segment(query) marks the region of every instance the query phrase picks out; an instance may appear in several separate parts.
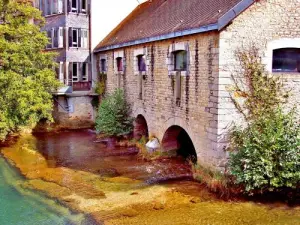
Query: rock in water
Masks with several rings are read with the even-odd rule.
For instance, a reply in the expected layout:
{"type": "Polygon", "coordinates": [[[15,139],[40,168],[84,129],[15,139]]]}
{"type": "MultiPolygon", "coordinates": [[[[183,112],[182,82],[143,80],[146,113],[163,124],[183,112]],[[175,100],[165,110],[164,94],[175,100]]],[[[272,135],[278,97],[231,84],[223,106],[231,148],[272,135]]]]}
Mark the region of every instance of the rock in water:
{"type": "Polygon", "coordinates": [[[160,148],[160,144],[158,139],[156,138],[153,139],[147,142],[146,146],[147,150],[147,151],[151,153],[156,151],[156,150],[160,148]]]}

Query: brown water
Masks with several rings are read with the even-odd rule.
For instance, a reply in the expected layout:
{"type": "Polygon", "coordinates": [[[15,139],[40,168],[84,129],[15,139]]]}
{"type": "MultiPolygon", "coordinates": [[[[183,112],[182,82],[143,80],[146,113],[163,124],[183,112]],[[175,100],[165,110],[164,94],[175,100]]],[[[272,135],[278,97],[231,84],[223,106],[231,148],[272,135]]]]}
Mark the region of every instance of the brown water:
{"type": "Polygon", "coordinates": [[[135,148],[117,148],[108,143],[95,143],[96,137],[95,132],[88,130],[79,131],[36,134],[22,137],[15,143],[2,149],[3,156],[11,160],[14,164],[27,179],[23,186],[29,189],[41,191],[50,197],[58,200],[72,209],[93,216],[99,223],[112,224],[294,224],[300,224],[300,208],[290,208],[283,204],[266,205],[248,202],[225,202],[217,199],[201,185],[191,180],[192,176],[190,166],[180,158],[166,159],[153,162],[147,162],[139,158],[135,148]]]}
{"type": "Polygon", "coordinates": [[[142,180],[147,183],[154,183],[176,179],[192,179],[192,175],[190,165],[180,158],[164,159],[155,161],[155,163],[142,160],[138,157],[138,149],[135,147],[128,148],[124,147],[115,147],[108,139],[108,143],[103,142],[97,143],[96,140],[96,134],[90,130],[80,130],[82,131],[70,132],[35,134],[37,148],[47,160],[49,166],[56,167],[66,167],[78,170],[89,172],[103,176],[114,177],[121,176],[139,180],[142,180]]]}

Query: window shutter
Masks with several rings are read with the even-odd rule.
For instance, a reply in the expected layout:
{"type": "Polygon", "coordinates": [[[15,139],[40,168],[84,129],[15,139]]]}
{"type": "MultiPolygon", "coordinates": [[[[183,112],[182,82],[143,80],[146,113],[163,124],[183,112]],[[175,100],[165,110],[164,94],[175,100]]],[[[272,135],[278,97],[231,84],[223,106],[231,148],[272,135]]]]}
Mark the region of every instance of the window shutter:
{"type": "Polygon", "coordinates": [[[181,95],[181,72],[176,72],[175,83],[175,97],[176,105],[180,106],[178,105],[180,105],[181,95]]]}
{"type": "Polygon", "coordinates": [[[78,3],[77,11],[78,13],[82,12],[82,0],[78,0],[78,1],[77,5],[78,3]]]}
{"type": "Polygon", "coordinates": [[[60,62],[59,69],[59,81],[62,83],[64,83],[64,67],[63,69],[64,63],[62,62],[60,62]]]}
{"type": "Polygon", "coordinates": [[[63,0],[58,0],[58,13],[63,13],[63,0]]]}
{"type": "Polygon", "coordinates": [[[70,29],[68,30],[69,34],[68,33],[69,37],[69,47],[70,47],[74,46],[72,45],[73,37],[72,39],[73,35],[72,37],[73,31],[72,33],[72,28],[68,28],[70,29]]]}
{"type": "Polygon", "coordinates": [[[83,73],[82,66],[83,63],[77,63],[77,73],[78,81],[82,81],[83,80],[82,77],[83,73]]]}
{"type": "Polygon", "coordinates": [[[83,38],[81,34],[82,30],[80,29],[79,28],[77,34],[78,32],[78,44],[77,42],[78,46],[78,47],[82,47],[82,40],[83,38]]]}
{"type": "Polygon", "coordinates": [[[69,61],[68,70],[68,81],[67,82],[70,87],[72,84],[72,67],[73,65],[72,64],[74,63],[70,62],[69,61]]]}
{"type": "Polygon", "coordinates": [[[45,13],[43,14],[48,15],[48,6],[49,8],[48,1],[46,0],[44,0],[44,7],[45,13]]]}
{"type": "Polygon", "coordinates": [[[67,2],[68,6],[67,4],[68,10],[68,12],[71,12],[72,10],[72,0],[68,0],[67,2]]]}
{"type": "Polygon", "coordinates": [[[63,33],[63,27],[59,27],[58,30],[58,46],[59,48],[63,48],[63,35],[64,31],[63,33]]]}
{"type": "Polygon", "coordinates": [[[80,37],[81,37],[80,41],[81,43],[81,47],[85,47],[84,43],[85,45],[85,38],[84,31],[82,28],[79,33],[81,34],[80,37]]]}

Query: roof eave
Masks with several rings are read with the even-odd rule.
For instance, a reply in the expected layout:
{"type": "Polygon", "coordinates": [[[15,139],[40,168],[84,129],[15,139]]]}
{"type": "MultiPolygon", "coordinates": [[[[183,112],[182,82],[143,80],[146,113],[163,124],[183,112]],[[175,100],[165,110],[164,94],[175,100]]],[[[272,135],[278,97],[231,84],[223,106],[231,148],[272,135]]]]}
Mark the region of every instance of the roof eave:
{"type": "Polygon", "coordinates": [[[216,23],[214,24],[213,24],[202,26],[198,28],[188,29],[189,30],[178,31],[162,35],[150,37],[145,38],[118,44],[102,47],[99,48],[94,50],[94,53],[106,51],[125,47],[131,46],[148,43],[151,42],[159,41],[173,38],[185,36],[194,34],[207,32],[209,31],[218,30],[218,24],[216,23]]]}
{"type": "Polygon", "coordinates": [[[219,31],[225,27],[233,20],[250,6],[256,1],[254,0],[242,0],[227,12],[221,17],[219,18],[218,23],[218,29],[219,31]]]}

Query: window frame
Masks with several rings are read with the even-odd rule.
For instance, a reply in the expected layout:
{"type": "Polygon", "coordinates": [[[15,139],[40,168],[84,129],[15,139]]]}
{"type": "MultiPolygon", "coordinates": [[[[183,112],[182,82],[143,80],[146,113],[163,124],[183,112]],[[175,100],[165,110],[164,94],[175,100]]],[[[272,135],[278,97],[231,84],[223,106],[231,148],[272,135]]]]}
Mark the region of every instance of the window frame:
{"type": "Polygon", "coordinates": [[[100,72],[103,72],[101,73],[106,72],[107,72],[107,59],[103,58],[100,58],[100,72]],[[102,63],[103,61],[104,63],[105,64],[102,63]]]}
{"type": "Polygon", "coordinates": [[[120,57],[120,56],[116,58],[116,60],[117,72],[123,72],[124,70],[123,61],[123,57],[120,57]]]}
{"type": "Polygon", "coordinates": [[[81,77],[82,81],[84,82],[88,82],[88,64],[87,62],[83,62],[82,64],[81,77]]]}
{"type": "Polygon", "coordinates": [[[72,62],[72,82],[75,83],[80,81],[79,76],[79,63],[75,62],[72,62]],[[76,71],[75,69],[76,73],[76,76],[74,76],[74,65],[76,65],[76,71]],[[75,79],[77,80],[74,80],[75,79]]]}
{"type": "Polygon", "coordinates": [[[79,35],[80,29],[76,28],[72,28],[72,46],[70,47],[79,48],[79,35]],[[76,37],[76,42],[74,42],[74,31],[76,31],[77,39],[76,37]]]}
{"type": "MultiPolygon", "coordinates": [[[[276,48],[278,49],[273,49],[272,56],[272,73],[300,73],[300,48],[276,48]],[[277,55],[282,54],[281,60],[285,60],[287,59],[294,60],[296,61],[295,69],[293,69],[295,70],[285,69],[283,68],[289,66],[286,64],[283,65],[279,68],[275,68],[275,60],[279,60],[279,56],[275,57],[277,51],[277,55]],[[288,55],[290,50],[292,53],[293,49],[295,52],[296,58],[290,58],[287,56],[285,55],[288,55]],[[283,51],[287,50],[284,53],[283,51]],[[281,50],[282,52],[280,52],[281,50]],[[286,57],[283,57],[284,56],[286,57]]],[[[282,64],[285,62],[281,62],[282,64]]]]}
{"type": "Polygon", "coordinates": [[[78,0],[71,0],[71,12],[76,13],[78,12],[78,0]],[[73,2],[74,3],[76,4],[74,8],[73,2]]]}
{"type": "Polygon", "coordinates": [[[146,58],[145,54],[141,54],[136,56],[137,60],[137,68],[138,72],[142,72],[142,73],[147,71],[147,67],[146,58]],[[140,60],[143,59],[144,67],[143,71],[142,69],[141,71],[141,64],[140,60]]]}
{"type": "Polygon", "coordinates": [[[172,52],[173,56],[173,59],[174,71],[179,72],[187,71],[187,51],[185,50],[180,50],[172,52]],[[182,68],[178,69],[177,66],[177,59],[178,55],[182,54],[180,53],[184,53],[183,63],[184,67],[185,68],[182,68]]]}
{"type": "Polygon", "coordinates": [[[87,6],[88,8],[87,4],[87,0],[81,0],[81,12],[83,13],[87,13],[87,6]],[[85,1],[85,4],[83,4],[83,1],[85,1]],[[85,6],[85,8],[82,7],[85,6]]]}

